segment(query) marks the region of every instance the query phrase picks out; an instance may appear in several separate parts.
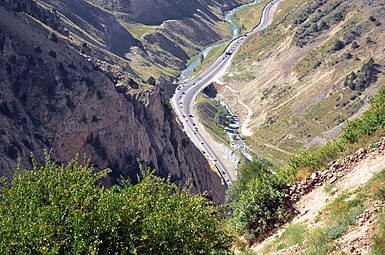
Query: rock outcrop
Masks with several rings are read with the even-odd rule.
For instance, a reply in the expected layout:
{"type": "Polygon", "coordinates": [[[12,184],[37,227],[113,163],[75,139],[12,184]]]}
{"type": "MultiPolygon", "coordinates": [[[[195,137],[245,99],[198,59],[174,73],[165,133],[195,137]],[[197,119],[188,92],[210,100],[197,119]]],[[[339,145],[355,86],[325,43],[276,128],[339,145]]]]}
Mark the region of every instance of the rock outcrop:
{"type": "Polygon", "coordinates": [[[58,40],[52,40],[46,27],[26,12],[14,13],[7,4],[0,4],[0,174],[11,177],[16,169],[18,156],[23,167],[30,167],[29,156],[32,152],[40,163],[44,160],[42,149],[47,149],[53,158],[61,162],[71,159],[78,153],[87,155],[96,169],[112,168],[111,182],[122,176],[135,179],[139,171],[139,164],[156,169],[160,176],[170,176],[173,182],[184,183],[190,179],[193,186],[193,192],[208,192],[215,201],[223,201],[224,189],[218,176],[212,172],[205,158],[187,137],[175,120],[175,116],[161,88],[152,86],[140,86],[130,78],[125,78],[125,73],[117,75],[114,71],[108,71],[91,59],[81,54],[59,36],[58,40]]]}
{"type": "Polygon", "coordinates": [[[374,151],[380,154],[385,151],[385,138],[383,138],[377,143],[373,145],[372,144],[372,148],[361,148],[352,155],[345,158],[339,161],[331,162],[329,169],[322,171],[317,171],[313,173],[308,177],[294,184],[287,187],[284,191],[287,197],[291,203],[295,203],[299,201],[301,197],[308,193],[318,186],[322,186],[324,183],[328,182],[332,184],[345,175],[354,165],[362,160],[368,156],[369,152],[374,151]]]}

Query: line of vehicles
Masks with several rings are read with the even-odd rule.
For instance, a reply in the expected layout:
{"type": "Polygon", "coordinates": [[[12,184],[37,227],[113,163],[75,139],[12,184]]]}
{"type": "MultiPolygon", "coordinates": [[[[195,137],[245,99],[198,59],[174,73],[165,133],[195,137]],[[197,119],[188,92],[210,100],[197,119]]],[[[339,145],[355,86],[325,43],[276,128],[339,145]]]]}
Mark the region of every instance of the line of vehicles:
{"type": "Polygon", "coordinates": [[[280,0],[272,0],[266,7],[263,12],[263,16],[259,24],[252,29],[252,31],[247,32],[231,41],[219,59],[215,63],[216,65],[204,72],[192,81],[180,83],[176,90],[176,94],[173,100],[176,109],[183,118],[182,122],[184,122],[195,138],[195,140],[199,143],[203,153],[206,158],[211,158],[215,166],[225,182],[230,185],[231,181],[222,163],[216,159],[217,156],[209,145],[204,143],[193,116],[190,112],[192,112],[192,107],[188,101],[182,99],[187,96],[191,99],[196,95],[189,93],[192,89],[197,94],[197,89],[202,90],[207,82],[207,86],[210,80],[212,80],[216,73],[224,68],[240,44],[250,35],[261,28],[264,28],[267,24],[267,13],[273,4],[280,0]],[[200,86],[197,88],[195,87],[196,83],[200,86]],[[188,95],[185,95],[187,91],[188,95]]]}

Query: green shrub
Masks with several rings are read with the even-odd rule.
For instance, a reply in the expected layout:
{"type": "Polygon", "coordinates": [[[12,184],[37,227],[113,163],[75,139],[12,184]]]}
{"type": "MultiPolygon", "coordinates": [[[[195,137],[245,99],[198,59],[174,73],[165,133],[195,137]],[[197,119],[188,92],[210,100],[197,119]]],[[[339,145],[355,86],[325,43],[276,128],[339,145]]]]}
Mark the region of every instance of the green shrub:
{"type": "Polygon", "coordinates": [[[237,179],[230,187],[228,192],[234,217],[233,222],[238,233],[247,235],[247,239],[257,239],[268,231],[282,223],[286,219],[285,206],[285,197],[281,189],[284,183],[282,179],[271,171],[266,163],[260,162],[251,162],[246,168],[241,171],[237,179]]]}
{"type": "Polygon", "coordinates": [[[51,31],[48,36],[48,38],[52,41],[56,43],[58,43],[59,39],[55,32],[51,31]]]}
{"type": "Polygon", "coordinates": [[[143,176],[137,185],[133,185],[128,181],[122,181],[120,185],[107,188],[99,185],[107,175],[108,169],[95,174],[92,168],[79,164],[76,159],[65,165],[58,166],[47,157],[45,167],[38,167],[35,163],[32,171],[19,170],[9,186],[4,181],[0,193],[0,254],[203,254],[224,253],[228,250],[231,240],[222,227],[223,214],[212,202],[200,195],[191,195],[188,188],[181,190],[175,185],[151,174],[147,171],[143,171],[143,176]]]}

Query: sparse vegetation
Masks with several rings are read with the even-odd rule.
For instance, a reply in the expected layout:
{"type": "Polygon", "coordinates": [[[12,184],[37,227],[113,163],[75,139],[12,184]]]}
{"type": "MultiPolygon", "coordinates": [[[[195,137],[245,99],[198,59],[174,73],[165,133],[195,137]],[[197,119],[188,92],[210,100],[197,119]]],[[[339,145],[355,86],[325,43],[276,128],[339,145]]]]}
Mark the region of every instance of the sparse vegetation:
{"type": "Polygon", "coordinates": [[[361,139],[372,136],[377,132],[383,130],[385,126],[385,87],[380,89],[378,94],[371,102],[372,107],[360,118],[348,123],[338,140],[329,143],[312,152],[307,151],[303,151],[290,159],[289,166],[287,170],[291,176],[295,176],[298,171],[303,168],[308,168],[314,171],[321,168],[331,161],[335,159],[346,151],[350,145],[357,143],[361,139]]]}
{"type": "Polygon", "coordinates": [[[372,239],[372,254],[375,255],[381,255],[384,253],[385,249],[385,244],[384,239],[385,241],[385,211],[381,211],[378,215],[377,222],[378,222],[376,227],[375,232],[372,239]]]}
{"type": "MultiPolygon", "coordinates": [[[[299,174],[303,172],[307,175],[315,171],[323,168],[327,164],[346,152],[349,147],[365,137],[370,137],[380,130],[384,130],[385,126],[385,87],[383,87],[375,98],[371,102],[372,108],[365,112],[363,117],[348,123],[339,139],[333,142],[327,144],[314,151],[303,151],[296,155],[291,157],[287,166],[277,170],[266,164],[258,162],[252,162],[240,171],[238,178],[230,187],[229,192],[229,197],[232,202],[232,207],[234,211],[234,220],[237,231],[250,239],[254,240],[259,238],[272,228],[284,222],[288,216],[286,212],[287,208],[282,190],[286,184],[299,179],[299,174]]],[[[331,248],[329,242],[340,236],[349,226],[354,223],[356,218],[362,211],[362,197],[344,203],[345,196],[331,205],[333,212],[332,214],[337,216],[327,228],[321,230],[317,229],[309,234],[312,238],[310,244],[311,248],[307,254],[328,254],[331,248]],[[325,245],[317,247],[317,243],[324,243],[325,245]],[[345,211],[344,206],[348,206],[345,211]],[[340,218],[339,213],[343,213],[340,218]]],[[[325,191],[329,193],[333,188],[332,184],[330,187],[325,187],[325,191]]]]}
{"type": "MultiPolygon", "coordinates": [[[[377,201],[381,201],[384,197],[383,189],[385,180],[385,170],[376,175],[364,186],[349,192],[344,192],[336,197],[335,199],[319,212],[314,221],[319,224],[315,227],[308,228],[307,222],[302,222],[292,223],[288,225],[280,236],[274,240],[266,243],[263,249],[264,254],[285,248],[294,245],[300,245],[302,254],[311,255],[325,255],[330,254],[337,249],[344,248],[338,246],[335,241],[343,235],[348,230],[350,226],[354,225],[359,215],[363,213],[368,207],[377,201]]],[[[385,249],[383,242],[385,230],[383,222],[383,212],[380,212],[376,232],[372,239],[372,250],[373,254],[382,254],[385,249]]]]}

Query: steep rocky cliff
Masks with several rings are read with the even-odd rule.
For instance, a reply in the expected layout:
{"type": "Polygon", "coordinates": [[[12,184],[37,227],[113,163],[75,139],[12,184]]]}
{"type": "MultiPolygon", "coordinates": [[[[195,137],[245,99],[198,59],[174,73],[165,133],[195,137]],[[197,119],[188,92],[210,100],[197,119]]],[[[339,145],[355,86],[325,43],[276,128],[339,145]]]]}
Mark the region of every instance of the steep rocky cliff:
{"type": "Polygon", "coordinates": [[[135,81],[120,70],[120,66],[112,66],[81,54],[61,35],[52,31],[48,24],[31,13],[26,13],[25,5],[41,8],[30,1],[25,1],[23,12],[17,12],[9,3],[0,3],[0,175],[12,176],[16,168],[17,158],[21,157],[21,164],[27,168],[30,164],[28,157],[32,151],[39,162],[43,161],[42,149],[47,149],[52,157],[60,161],[67,161],[78,153],[87,155],[97,170],[107,167],[112,168],[111,182],[120,176],[135,178],[139,172],[138,159],[144,167],[156,168],[159,176],[171,176],[172,181],[184,183],[190,178],[195,192],[209,191],[214,200],[219,201],[223,199],[224,189],[218,176],[213,173],[203,155],[188,139],[176,122],[175,117],[162,89],[135,81]]]}

